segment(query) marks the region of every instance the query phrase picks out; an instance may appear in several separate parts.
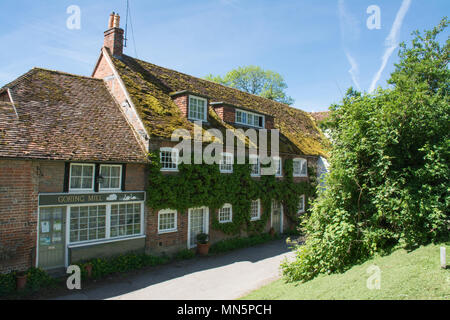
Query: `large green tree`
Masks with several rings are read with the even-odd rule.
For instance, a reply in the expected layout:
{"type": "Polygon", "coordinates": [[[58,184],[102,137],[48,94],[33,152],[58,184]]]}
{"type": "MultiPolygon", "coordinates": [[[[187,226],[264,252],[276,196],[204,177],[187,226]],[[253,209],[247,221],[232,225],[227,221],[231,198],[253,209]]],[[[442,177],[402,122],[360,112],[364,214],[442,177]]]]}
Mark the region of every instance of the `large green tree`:
{"type": "Polygon", "coordinates": [[[287,95],[285,91],[288,87],[283,78],[279,73],[269,70],[265,70],[258,66],[247,66],[245,67],[239,67],[229,72],[224,76],[215,76],[211,74],[206,76],[205,79],[247,92],[256,95],[290,105],[294,103],[293,99],[287,95]]]}
{"type": "Polygon", "coordinates": [[[414,248],[432,241],[448,239],[450,224],[449,208],[450,144],[450,101],[449,97],[450,73],[448,68],[450,49],[450,40],[439,41],[450,21],[445,17],[436,28],[423,34],[416,32],[410,47],[401,44],[399,54],[400,60],[388,82],[390,86],[386,89],[379,88],[373,95],[359,93],[350,88],[342,103],[331,107],[331,119],[329,123],[333,144],[330,161],[331,170],[327,180],[327,188],[316,200],[303,225],[306,235],[306,245],[296,247],[296,261],[283,263],[283,271],[288,280],[308,280],[320,273],[339,272],[377,253],[387,252],[398,247],[414,248]]]}

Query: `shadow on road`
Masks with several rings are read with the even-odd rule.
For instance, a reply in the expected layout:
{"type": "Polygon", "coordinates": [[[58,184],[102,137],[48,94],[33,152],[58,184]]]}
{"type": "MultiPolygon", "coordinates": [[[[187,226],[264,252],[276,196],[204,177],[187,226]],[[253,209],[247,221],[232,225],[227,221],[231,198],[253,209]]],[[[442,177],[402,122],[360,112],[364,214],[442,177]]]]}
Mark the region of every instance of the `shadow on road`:
{"type": "Polygon", "coordinates": [[[110,277],[90,284],[80,290],[74,291],[65,290],[65,292],[60,292],[58,297],[51,297],[48,299],[57,300],[85,300],[83,299],[95,300],[106,299],[122,295],[154,285],[199,272],[220,268],[240,262],[245,262],[256,263],[263,260],[281,255],[290,251],[284,238],[264,244],[248,248],[241,249],[226,253],[207,257],[197,257],[191,260],[175,261],[168,264],[110,277]]]}

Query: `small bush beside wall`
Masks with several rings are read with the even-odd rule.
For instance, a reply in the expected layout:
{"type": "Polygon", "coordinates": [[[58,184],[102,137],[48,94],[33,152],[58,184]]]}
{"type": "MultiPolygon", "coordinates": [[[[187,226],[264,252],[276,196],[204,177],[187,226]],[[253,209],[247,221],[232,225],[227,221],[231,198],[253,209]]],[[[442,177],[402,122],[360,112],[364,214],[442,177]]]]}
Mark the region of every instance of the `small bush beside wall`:
{"type": "Polygon", "coordinates": [[[230,251],[236,249],[254,246],[260,244],[265,243],[273,239],[269,234],[263,233],[265,234],[260,234],[251,236],[246,238],[235,238],[231,239],[223,240],[212,245],[209,252],[212,254],[225,252],[230,251]]]}

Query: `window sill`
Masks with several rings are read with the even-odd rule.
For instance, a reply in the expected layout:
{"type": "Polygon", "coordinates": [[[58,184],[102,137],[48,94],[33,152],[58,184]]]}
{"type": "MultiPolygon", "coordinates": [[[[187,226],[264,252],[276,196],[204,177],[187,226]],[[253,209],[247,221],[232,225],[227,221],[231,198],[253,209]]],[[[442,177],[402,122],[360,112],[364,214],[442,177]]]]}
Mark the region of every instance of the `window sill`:
{"type": "Polygon", "coordinates": [[[162,169],[159,171],[164,172],[179,172],[179,170],[177,169],[162,169]]]}
{"type": "Polygon", "coordinates": [[[219,221],[220,224],[232,223],[232,221],[219,221]]]}
{"type": "Polygon", "coordinates": [[[106,239],[93,242],[80,243],[68,244],[67,247],[72,249],[73,248],[86,247],[91,246],[104,244],[116,242],[121,241],[134,240],[139,239],[146,238],[146,235],[137,235],[139,236],[122,237],[120,238],[106,239]]]}
{"type": "Polygon", "coordinates": [[[259,218],[252,218],[250,221],[252,222],[261,220],[260,216],[259,218]]]}
{"type": "Polygon", "coordinates": [[[162,235],[166,234],[175,233],[179,231],[176,229],[175,230],[159,231],[158,230],[158,235],[162,235]]]}

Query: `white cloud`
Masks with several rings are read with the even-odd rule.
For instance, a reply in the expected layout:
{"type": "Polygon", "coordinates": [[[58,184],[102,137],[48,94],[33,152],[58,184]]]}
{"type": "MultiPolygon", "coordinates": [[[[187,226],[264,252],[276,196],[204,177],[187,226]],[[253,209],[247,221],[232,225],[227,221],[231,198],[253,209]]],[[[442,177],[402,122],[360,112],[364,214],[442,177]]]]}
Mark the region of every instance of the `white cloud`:
{"type": "Polygon", "coordinates": [[[346,51],[346,56],[351,66],[351,69],[347,72],[349,72],[352,78],[352,80],[355,86],[358,91],[361,91],[361,88],[359,84],[359,68],[358,64],[354,58],[347,52],[346,51]]]}
{"type": "Polygon", "coordinates": [[[396,16],[396,18],[389,34],[385,41],[385,46],[387,47],[383,55],[382,59],[382,63],[380,68],[374,77],[371,84],[369,92],[374,92],[389,59],[398,46],[399,36],[400,30],[404,19],[408,11],[411,4],[411,0],[403,0],[402,4],[396,16]]]}
{"type": "Polygon", "coordinates": [[[351,66],[351,68],[348,72],[350,73],[352,80],[357,90],[361,92],[361,88],[359,84],[359,66],[357,62],[346,47],[348,43],[353,42],[358,40],[360,36],[360,29],[358,20],[346,9],[344,0],[338,0],[338,13],[339,17],[340,25],[341,38],[343,43],[344,49],[347,59],[351,66]]]}

